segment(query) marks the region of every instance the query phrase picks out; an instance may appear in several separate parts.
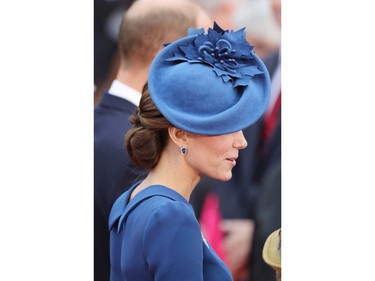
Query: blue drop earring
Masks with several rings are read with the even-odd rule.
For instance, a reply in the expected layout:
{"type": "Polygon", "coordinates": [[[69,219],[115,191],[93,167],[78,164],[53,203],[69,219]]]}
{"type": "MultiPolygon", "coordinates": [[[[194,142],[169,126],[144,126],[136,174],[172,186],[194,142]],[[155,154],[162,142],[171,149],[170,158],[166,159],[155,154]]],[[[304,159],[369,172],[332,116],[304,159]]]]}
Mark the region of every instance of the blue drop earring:
{"type": "Polygon", "coordinates": [[[183,146],[182,145],[180,149],[182,154],[185,155],[187,152],[187,147],[183,146]]]}

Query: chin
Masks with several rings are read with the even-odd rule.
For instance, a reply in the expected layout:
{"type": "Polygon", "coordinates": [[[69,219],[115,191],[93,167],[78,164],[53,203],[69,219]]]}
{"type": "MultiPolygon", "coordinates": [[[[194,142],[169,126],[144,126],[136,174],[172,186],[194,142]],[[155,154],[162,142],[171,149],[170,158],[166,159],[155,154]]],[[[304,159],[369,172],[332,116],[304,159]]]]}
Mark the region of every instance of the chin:
{"type": "Polygon", "coordinates": [[[232,173],[228,173],[230,174],[224,175],[223,174],[218,176],[219,177],[214,177],[214,179],[224,182],[229,181],[232,177],[232,173]]]}
{"type": "Polygon", "coordinates": [[[230,170],[225,170],[224,172],[222,171],[218,171],[211,173],[204,173],[200,175],[203,177],[208,177],[213,179],[216,180],[223,182],[229,181],[232,177],[232,171],[230,170]]]}
{"type": "Polygon", "coordinates": [[[228,181],[233,177],[231,176],[222,180],[224,182],[228,181]]]}

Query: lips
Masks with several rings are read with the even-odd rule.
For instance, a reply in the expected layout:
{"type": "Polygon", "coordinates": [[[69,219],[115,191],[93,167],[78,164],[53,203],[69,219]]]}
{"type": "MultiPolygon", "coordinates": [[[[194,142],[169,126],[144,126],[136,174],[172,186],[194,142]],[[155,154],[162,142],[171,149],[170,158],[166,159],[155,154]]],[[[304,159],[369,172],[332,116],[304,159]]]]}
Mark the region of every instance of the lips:
{"type": "Polygon", "coordinates": [[[234,165],[236,165],[236,163],[237,157],[232,157],[234,158],[226,158],[227,162],[228,161],[234,165]]]}

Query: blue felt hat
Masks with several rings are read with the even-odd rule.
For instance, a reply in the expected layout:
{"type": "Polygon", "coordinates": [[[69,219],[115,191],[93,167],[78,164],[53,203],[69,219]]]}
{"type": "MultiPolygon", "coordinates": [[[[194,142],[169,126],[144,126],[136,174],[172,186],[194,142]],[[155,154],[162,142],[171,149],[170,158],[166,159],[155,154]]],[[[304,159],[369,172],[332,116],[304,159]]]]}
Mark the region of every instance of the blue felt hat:
{"type": "Polygon", "coordinates": [[[150,95],[155,105],[168,121],[179,128],[192,133],[204,135],[218,135],[232,133],[244,129],[258,120],[264,112],[268,104],[270,95],[270,81],[269,74],[263,62],[253,51],[253,47],[246,41],[244,28],[237,31],[224,31],[215,22],[212,30],[210,27],[206,35],[203,29],[195,30],[195,34],[185,37],[167,45],[156,57],[152,63],[149,71],[148,84],[150,95]]]}

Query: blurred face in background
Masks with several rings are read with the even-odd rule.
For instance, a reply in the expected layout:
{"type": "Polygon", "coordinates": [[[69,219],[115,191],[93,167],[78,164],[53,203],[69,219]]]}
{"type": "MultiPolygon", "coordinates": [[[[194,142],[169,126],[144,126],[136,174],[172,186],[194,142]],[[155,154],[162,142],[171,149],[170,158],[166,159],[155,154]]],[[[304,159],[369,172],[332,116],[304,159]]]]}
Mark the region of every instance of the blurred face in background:
{"type": "Polygon", "coordinates": [[[274,16],[277,23],[281,26],[281,0],[271,0],[271,5],[274,16]]]}

